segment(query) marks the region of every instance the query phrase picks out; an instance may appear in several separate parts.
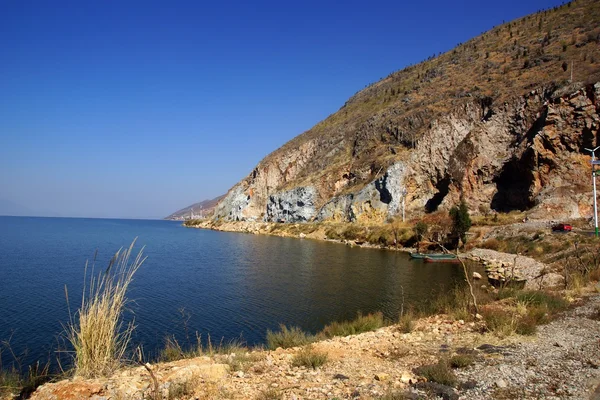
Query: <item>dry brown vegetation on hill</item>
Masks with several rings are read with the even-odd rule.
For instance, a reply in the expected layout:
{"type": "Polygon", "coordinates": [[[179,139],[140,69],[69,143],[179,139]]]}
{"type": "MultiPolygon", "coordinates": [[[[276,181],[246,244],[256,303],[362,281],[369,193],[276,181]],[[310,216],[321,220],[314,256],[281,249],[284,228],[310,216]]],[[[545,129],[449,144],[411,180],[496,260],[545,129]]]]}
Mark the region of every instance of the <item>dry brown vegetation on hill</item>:
{"type": "Polygon", "coordinates": [[[314,138],[321,143],[311,161],[297,176],[286,183],[286,187],[299,186],[318,179],[337,179],[345,173],[353,175],[352,183],[359,184],[371,180],[404,152],[413,147],[430,123],[441,116],[462,107],[476,99],[482,106],[482,120],[489,108],[551,82],[557,87],[565,86],[573,75],[573,82],[593,83],[600,80],[600,3],[592,0],[579,0],[559,7],[543,11],[496,27],[480,36],[459,45],[453,50],[397,72],[357,93],[338,111],[308,131],[292,140],[268,156],[263,162],[268,163],[269,159],[280,157],[292,148],[298,148],[314,138]],[[346,171],[350,159],[350,171],[346,171]]]}

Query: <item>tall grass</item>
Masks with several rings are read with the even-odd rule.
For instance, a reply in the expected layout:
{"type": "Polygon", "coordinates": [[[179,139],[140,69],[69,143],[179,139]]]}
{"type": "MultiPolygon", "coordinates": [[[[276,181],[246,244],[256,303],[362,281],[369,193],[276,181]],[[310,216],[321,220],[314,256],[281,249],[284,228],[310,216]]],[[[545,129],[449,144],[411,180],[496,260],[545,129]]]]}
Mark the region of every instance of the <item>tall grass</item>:
{"type": "Polygon", "coordinates": [[[313,336],[303,331],[298,327],[293,326],[289,327],[281,323],[279,331],[275,331],[267,330],[266,340],[267,342],[267,348],[274,350],[279,347],[283,348],[287,348],[301,346],[311,343],[315,340],[313,336]]]}
{"type": "Polygon", "coordinates": [[[350,321],[334,322],[325,326],[319,336],[330,338],[336,336],[345,336],[359,334],[364,332],[373,331],[385,326],[382,312],[377,312],[372,314],[362,315],[360,312],[355,320],[350,321]]]}
{"type": "MultiPolygon", "coordinates": [[[[73,316],[69,307],[70,321],[66,328],[66,337],[74,351],[74,375],[90,378],[110,375],[120,366],[124,358],[134,328],[133,321],[124,327],[122,315],[127,302],[126,293],[135,273],[145,260],[142,248],[134,259],[130,263],[130,259],[135,243],[135,239],[127,249],[122,248],[114,255],[105,271],[95,276],[93,262],[88,287],[86,287],[87,281],[88,263],[86,262],[83,293],[80,308],[73,316]]],[[[68,292],[65,285],[65,289],[68,305],[68,292]]]]}

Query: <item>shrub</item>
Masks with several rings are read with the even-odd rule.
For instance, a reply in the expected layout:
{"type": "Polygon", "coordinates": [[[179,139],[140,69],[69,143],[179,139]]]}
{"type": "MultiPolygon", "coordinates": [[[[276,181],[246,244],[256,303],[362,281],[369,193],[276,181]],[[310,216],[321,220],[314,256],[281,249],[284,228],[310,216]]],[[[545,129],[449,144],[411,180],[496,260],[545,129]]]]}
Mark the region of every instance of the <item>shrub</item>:
{"type": "Polygon", "coordinates": [[[384,395],[378,398],[380,400],[404,400],[413,399],[414,397],[410,392],[406,391],[398,390],[394,390],[390,388],[388,388],[388,389],[384,395]]]}
{"type": "Polygon", "coordinates": [[[373,314],[363,315],[359,313],[357,318],[352,321],[334,322],[324,327],[320,335],[330,338],[336,336],[345,336],[352,335],[375,330],[384,326],[383,315],[380,311],[373,314]]]}
{"type": "Polygon", "coordinates": [[[297,367],[304,367],[316,369],[326,363],[328,359],[328,354],[314,349],[310,344],[301,350],[293,357],[292,362],[292,366],[297,367]]]}
{"type": "Polygon", "coordinates": [[[364,239],[364,234],[363,230],[360,226],[353,224],[349,224],[342,232],[341,236],[345,239],[350,240],[364,239]]]}
{"type": "Polygon", "coordinates": [[[528,313],[519,320],[516,325],[515,332],[521,335],[534,335],[537,330],[537,326],[539,323],[536,316],[528,313]]]}
{"type": "Polygon", "coordinates": [[[480,246],[481,248],[495,250],[500,250],[501,244],[499,240],[495,238],[490,238],[483,242],[480,246]]]}
{"type": "Polygon", "coordinates": [[[406,333],[410,333],[414,329],[415,321],[414,323],[414,318],[415,318],[413,313],[409,311],[409,312],[405,313],[400,317],[399,324],[399,328],[401,332],[406,333]]]}
{"type": "Polygon", "coordinates": [[[449,361],[450,366],[453,368],[464,368],[469,366],[473,364],[474,360],[473,356],[466,354],[457,354],[452,357],[449,361]]]}
{"type": "Polygon", "coordinates": [[[563,298],[557,295],[543,291],[538,291],[531,290],[527,291],[517,292],[516,299],[523,302],[529,306],[547,307],[548,313],[554,314],[565,310],[569,307],[569,302],[563,298]]]}
{"type": "Polygon", "coordinates": [[[159,355],[159,360],[167,362],[190,358],[198,357],[202,355],[207,355],[211,356],[217,354],[224,354],[228,355],[235,354],[245,354],[248,350],[242,343],[241,341],[236,339],[225,342],[222,340],[214,346],[209,335],[207,339],[207,343],[203,345],[200,335],[197,334],[196,339],[196,344],[192,346],[182,347],[173,335],[165,338],[165,345],[159,355]]]}
{"type": "Polygon", "coordinates": [[[19,392],[20,392],[22,385],[21,377],[19,373],[14,369],[2,369],[0,372],[0,398],[11,398],[19,392]]]}
{"type": "Polygon", "coordinates": [[[256,398],[256,400],[278,400],[282,399],[282,395],[278,390],[274,389],[269,389],[262,391],[256,398]]]}
{"type": "Polygon", "coordinates": [[[254,354],[249,354],[245,348],[243,351],[234,352],[228,355],[225,361],[232,371],[247,371],[251,365],[258,361],[260,358],[254,354]]]}
{"type": "Polygon", "coordinates": [[[268,330],[266,338],[268,348],[273,350],[279,347],[284,348],[296,347],[311,343],[314,339],[312,336],[303,331],[298,327],[293,326],[289,328],[282,323],[280,326],[280,331],[276,332],[268,330]]]}
{"type": "Polygon", "coordinates": [[[494,308],[486,308],[481,311],[488,330],[502,337],[505,336],[510,336],[516,332],[516,319],[513,314],[505,310],[494,308]]]}
{"type": "Polygon", "coordinates": [[[438,383],[444,385],[451,386],[455,386],[457,382],[457,378],[456,376],[450,367],[448,360],[444,359],[440,359],[437,364],[425,365],[417,368],[415,372],[425,378],[429,381],[438,383]]]}
{"type": "Polygon", "coordinates": [[[165,346],[160,350],[159,358],[161,361],[168,362],[174,361],[186,358],[190,358],[194,356],[188,351],[184,351],[180,345],[174,337],[167,337],[165,340],[165,346]]]}
{"type": "Polygon", "coordinates": [[[75,316],[75,321],[72,317],[66,328],[66,336],[74,350],[74,366],[76,375],[90,378],[110,375],[114,371],[121,365],[134,328],[133,322],[123,328],[122,313],[127,302],[126,293],[135,273],[145,260],[142,249],[130,264],[130,257],[135,243],[135,239],[127,250],[118,250],[111,260],[107,269],[96,277],[91,275],[88,288],[84,287],[81,305],[75,316]]]}

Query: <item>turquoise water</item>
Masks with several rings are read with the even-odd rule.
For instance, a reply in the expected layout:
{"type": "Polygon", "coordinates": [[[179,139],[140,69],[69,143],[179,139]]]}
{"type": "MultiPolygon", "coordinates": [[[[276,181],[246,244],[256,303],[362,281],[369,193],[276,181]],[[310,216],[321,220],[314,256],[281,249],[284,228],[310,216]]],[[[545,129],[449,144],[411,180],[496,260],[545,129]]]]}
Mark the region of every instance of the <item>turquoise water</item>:
{"type": "MultiPolygon", "coordinates": [[[[182,344],[193,340],[196,331],[205,337],[209,332],[213,340],[242,338],[248,345],[264,343],[266,329],[276,329],[280,323],[297,325],[308,331],[317,331],[330,321],[354,318],[358,312],[382,311],[387,318],[397,318],[404,297],[405,307],[425,302],[461,278],[461,271],[454,265],[427,264],[409,259],[408,255],[399,252],[354,248],[334,243],[183,228],[180,222],[152,220],[136,220],[0,217],[0,340],[10,340],[11,347],[25,365],[39,359],[55,357],[63,325],[69,321],[64,285],[68,287],[71,308],[75,308],[80,301],[85,263],[98,249],[97,268],[105,267],[114,252],[138,237],[136,249],[144,245],[148,259],[137,273],[128,296],[131,300],[126,317],[135,319],[134,345],[141,344],[148,355],[156,355],[167,335],[175,335],[182,344]]],[[[14,359],[5,351],[2,356],[5,365],[14,359]]]]}

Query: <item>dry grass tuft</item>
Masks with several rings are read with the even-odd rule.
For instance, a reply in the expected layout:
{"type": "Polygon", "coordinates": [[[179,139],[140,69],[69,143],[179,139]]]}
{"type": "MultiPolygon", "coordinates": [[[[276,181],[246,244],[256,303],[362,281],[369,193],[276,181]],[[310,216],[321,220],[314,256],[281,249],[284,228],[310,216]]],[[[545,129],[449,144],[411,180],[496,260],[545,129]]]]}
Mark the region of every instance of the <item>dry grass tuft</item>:
{"type": "Polygon", "coordinates": [[[287,348],[301,346],[308,344],[314,341],[314,337],[303,331],[298,327],[293,326],[288,328],[285,324],[280,324],[280,330],[275,332],[268,330],[266,338],[267,344],[267,348],[273,350],[279,347],[283,348],[287,348]]]}
{"type": "Polygon", "coordinates": [[[453,387],[458,383],[457,378],[451,368],[448,359],[441,359],[435,364],[425,365],[417,368],[415,371],[418,374],[424,377],[429,381],[453,387]]]}
{"type": "Polygon", "coordinates": [[[323,365],[328,361],[328,354],[317,350],[312,347],[312,345],[308,345],[301,350],[296,354],[292,360],[292,366],[297,367],[305,367],[315,369],[323,365]]]}
{"type": "Polygon", "coordinates": [[[357,319],[350,321],[334,322],[324,327],[320,335],[329,338],[336,336],[347,336],[375,330],[384,326],[383,314],[380,312],[364,315],[359,313],[357,319]]]}
{"type": "MultiPolygon", "coordinates": [[[[123,325],[122,315],[127,302],[126,293],[135,273],[145,260],[142,248],[131,263],[130,259],[135,241],[125,251],[121,249],[113,256],[106,270],[94,277],[93,264],[88,288],[85,287],[88,266],[86,262],[84,277],[84,287],[81,305],[75,315],[71,315],[70,321],[66,328],[66,337],[74,349],[74,363],[75,375],[90,378],[110,375],[120,366],[124,358],[134,327],[132,322],[125,327],[123,325]]],[[[65,286],[65,291],[68,299],[68,293],[65,286]]]]}

